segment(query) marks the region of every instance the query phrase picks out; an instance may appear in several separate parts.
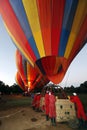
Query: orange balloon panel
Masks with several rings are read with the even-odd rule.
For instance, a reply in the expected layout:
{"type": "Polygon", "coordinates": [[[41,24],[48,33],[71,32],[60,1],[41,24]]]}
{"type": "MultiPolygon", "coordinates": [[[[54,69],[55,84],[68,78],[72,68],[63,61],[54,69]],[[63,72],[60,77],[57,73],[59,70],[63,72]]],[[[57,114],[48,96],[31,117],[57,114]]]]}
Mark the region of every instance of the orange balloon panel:
{"type": "Polygon", "coordinates": [[[20,87],[23,91],[27,91],[26,90],[25,86],[22,80],[19,72],[17,72],[16,75],[16,81],[20,87]]]}
{"type": "Polygon", "coordinates": [[[42,73],[40,73],[40,70],[39,72],[37,66],[33,67],[27,62],[27,69],[26,67],[27,71],[27,78],[28,86],[30,89],[34,89],[35,87],[39,88],[37,87],[41,87],[41,88],[50,81],[48,79],[46,76],[42,75],[42,73]]]}
{"type": "MultiPolygon", "coordinates": [[[[19,51],[17,49],[16,54],[16,62],[17,68],[20,74],[22,80],[25,86],[29,86],[27,85],[27,81],[26,72],[24,70],[25,66],[24,65],[24,61],[27,62],[25,60],[19,51]]],[[[25,65],[26,65],[26,64],[25,63],[25,65]]]]}

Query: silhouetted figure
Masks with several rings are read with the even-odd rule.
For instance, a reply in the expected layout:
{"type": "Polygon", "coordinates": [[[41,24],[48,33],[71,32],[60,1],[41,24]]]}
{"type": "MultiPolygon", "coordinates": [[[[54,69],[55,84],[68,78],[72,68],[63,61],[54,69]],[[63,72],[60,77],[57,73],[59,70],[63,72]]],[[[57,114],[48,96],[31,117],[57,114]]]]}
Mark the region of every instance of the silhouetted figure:
{"type": "Polygon", "coordinates": [[[82,125],[86,126],[87,124],[87,117],[85,113],[84,108],[80,99],[75,92],[74,94],[73,92],[73,96],[70,96],[70,101],[75,103],[77,115],[77,117],[79,120],[80,125],[82,125]]]}

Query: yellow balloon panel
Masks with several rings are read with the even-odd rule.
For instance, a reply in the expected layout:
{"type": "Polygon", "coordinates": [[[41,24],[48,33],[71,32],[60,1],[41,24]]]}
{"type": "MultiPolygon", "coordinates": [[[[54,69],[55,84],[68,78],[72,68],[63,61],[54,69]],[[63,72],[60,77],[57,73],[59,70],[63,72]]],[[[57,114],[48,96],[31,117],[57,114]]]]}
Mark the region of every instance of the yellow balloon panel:
{"type": "Polygon", "coordinates": [[[66,50],[64,56],[66,58],[70,57],[69,56],[75,41],[79,31],[82,23],[83,23],[84,19],[87,14],[87,0],[80,0],[78,4],[76,12],[75,17],[73,21],[73,23],[70,35],[68,41],[66,48],[66,50]]]}
{"type": "Polygon", "coordinates": [[[44,57],[45,55],[44,47],[42,37],[40,25],[39,20],[38,13],[37,9],[36,0],[23,0],[23,4],[26,12],[29,23],[30,24],[33,35],[36,42],[37,48],[41,57],[44,57]]]}

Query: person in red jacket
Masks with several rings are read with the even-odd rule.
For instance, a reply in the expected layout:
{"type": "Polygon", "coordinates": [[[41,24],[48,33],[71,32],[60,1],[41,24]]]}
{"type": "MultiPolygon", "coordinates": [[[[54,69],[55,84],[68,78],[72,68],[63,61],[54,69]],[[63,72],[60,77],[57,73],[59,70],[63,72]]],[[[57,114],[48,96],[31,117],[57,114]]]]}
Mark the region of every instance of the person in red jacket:
{"type": "Polygon", "coordinates": [[[55,107],[56,98],[53,92],[51,91],[49,94],[49,116],[51,119],[52,126],[53,124],[55,127],[56,123],[56,105],[55,107]]]}
{"type": "Polygon", "coordinates": [[[45,98],[45,109],[46,119],[48,122],[49,118],[49,91],[46,91],[45,98]]]}
{"type": "Polygon", "coordinates": [[[70,101],[75,103],[76,107],[77,117],[78,118],[81,125],[82,125],[82,122],[87,122],[87,117],[85,113],[83,105],[80,99],[75,92],[74,94],[73,92],[73,96],[70,96],[70,101]]]}

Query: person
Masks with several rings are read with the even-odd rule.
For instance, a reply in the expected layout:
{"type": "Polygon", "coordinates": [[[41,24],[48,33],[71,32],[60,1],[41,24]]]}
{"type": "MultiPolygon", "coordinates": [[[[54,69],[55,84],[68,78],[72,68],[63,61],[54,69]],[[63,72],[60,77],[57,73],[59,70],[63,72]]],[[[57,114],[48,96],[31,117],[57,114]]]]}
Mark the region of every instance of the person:
{"type": "Polygon", "coordinates": [[[38,93],[34,94],[34,99],[33,97],[32,104],[33,110],[36,110],[36,106],[37,98],[37,94],[38,93]]]}
{"type": "Polygon", "coordinates": [[[79,120],[80,127],[82,124],[84,127],[87,126],[87,117],[85,113],[83,105],[79,97],[76,93],[73,93],[73,96],[70,96],[70,101],[75,103],[76,109],[77,117],[79,120]]]}
{"type": "Polygon", "coordinates": [[[45,109],[46,119],[48,122],[49,118],[49,91],[47,90],[45,94],[45,100],[44,98],[45,102],[45,109]]]}
{"type": "Polygon", "coordinates": [[[43,93],[42,93],[40,101],[40,110],[43,112],[45,112],[45,98],[43,93]]]}
{"type": "Polygon", "coordinates": [[[41,93],[39,92],[37,93],[36,106],[36,111],[39,112],[40,112],[40,105],[41,93]]]}
{"type": "Polygon", "coordinates": [[[49,116],[51,119],[51,124],[54,126],[56,126],[56,105],[55,107],[56,98],[52,90],[50,93],[49,91],[49,116]]]}

